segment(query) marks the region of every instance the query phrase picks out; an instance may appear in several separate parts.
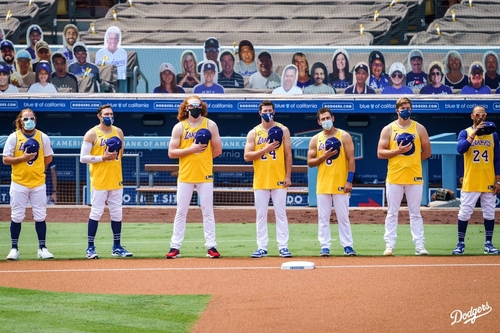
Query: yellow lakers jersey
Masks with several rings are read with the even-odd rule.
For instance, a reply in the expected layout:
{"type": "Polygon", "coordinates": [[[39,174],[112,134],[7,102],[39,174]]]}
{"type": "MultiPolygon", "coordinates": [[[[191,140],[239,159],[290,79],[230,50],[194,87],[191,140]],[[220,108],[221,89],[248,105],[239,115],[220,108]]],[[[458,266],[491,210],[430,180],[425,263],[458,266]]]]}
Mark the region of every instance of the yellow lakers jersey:
{"type": "MultiPolygon", "coordinates": [[[[491,192],[496,180],[494,165],[494,141],[493,134],[487,134],[489,135],[476,136],[467,152],[463,154],[464,162],[464,175],[462,187],[462,191],[469,192],[491,192]]],[[[467,132],[468,137],[472,134],[473,129],[468,127],[467,132]]]]}
{"type": "MultiPolygon", "coordinates": [[[[286,176],[284,144],[280,144],[282,145],[277,149],[265,154],[258,159],[253,161],[254,172],[253,183],[253,189],[255,190],[284,188],[284,181],[286,176]]],[[[261,149],[267,144],[268,132],[259,125],[254,128],[255,134],[255,146],[254,150],[257,151],[261,149]]],[[[277,126],[282,127],[281,123],[275,123],[277,126]]]]}
{"type": "MultiPolygon", "coordinates": [[[[179,159],[179,171],[178,182],[193,183],[213,182],[213,159],[211,142],[210,141],[204,151],[194,154],[190,154],[179,159]]],[[[204,128],[208,129],[209,118],[204,118],[202,122],[196,127],[192,127],[186,120],[182,121],[183,131],[180,143],[179,148],[184,149],[189,148],[193,143],[198,130],[204,128]]]]}
{"type": "MultiPolygon", "coordinates": [[[[123,187],[122,164],[122,154],[119,152],[116,159],[112,160],[89,164],[90,177],[91,181],[91,189],[102,190],[115,190],[123,187]]],[[[111,133],[103,133],[96,125],[93,129],[96,133],[96,139],[90,152],[90,155],[97,156],[103,156],[105,153],[107,140],[112,137],[119,137],[118,132],[115,126],[112,126],[112,129],[111,133]]]]}
{"type": "Polygon", "coordinates": [[[398,149],[398,144],[397,139],[401,133],[408,133],[414,135],[414,153],[410,155],[404,155],[402,154],[389,159],[388,162],[388,172],[386,181],[391,184],[399,184],[404,185],[419,184],[423,183],[422,175],[421,152],[421,142],[417,130],[417,122],[412,121],[409,127],[404,129],[400,128],[395,121],[390,124],[391,129],[389,147],[390,150],[394,150],[398,149]]]}
{"type": "MultiPolygon", "coordinates": [[[[40,148],[37,154],[33,160],[12,165],[12,181],[28,188],[34,188],[45,184],[45,174],[44,149],[42,139],[42,133],[37,129],[32,137],[39,143],[40,148]]],[[[17,129],[16,134],[16,146],[14,152],[14,157],[19,157],[24,155],[24,145],[29,138],[25,136],[23,132],[17,129]]]]}
{"type": "MultiPolygon", "coordinates": [[[[317,182],[316,189],[316,194],[344,194],[344,186],[346,182],[348,173],[348,162],[343,144],[340,149],[338,157],[336,159],[326,160],[318,166],[317,182]]],[[[326,150],[325,147],[325,143],[328,138],[327,138],[322,131],[317,136],[317,157],[323,156],[326,150]]],[[[334,136],[336,138],[341,141],[343,130],[338,129],[334,136]]]]}

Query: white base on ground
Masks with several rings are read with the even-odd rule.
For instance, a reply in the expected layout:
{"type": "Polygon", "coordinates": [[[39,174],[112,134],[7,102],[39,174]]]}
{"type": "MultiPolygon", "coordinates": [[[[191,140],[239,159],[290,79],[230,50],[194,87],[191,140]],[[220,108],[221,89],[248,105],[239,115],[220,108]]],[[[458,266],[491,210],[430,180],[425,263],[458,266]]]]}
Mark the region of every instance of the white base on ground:
{"type": "Polygon", "coordinates": [[[289,261],[291,262],[286,262],[282,264],[281,269],[284,270],[301,270],[314,269],[315,267],[314,263],[313,262],[303,261],[289,261]]]}

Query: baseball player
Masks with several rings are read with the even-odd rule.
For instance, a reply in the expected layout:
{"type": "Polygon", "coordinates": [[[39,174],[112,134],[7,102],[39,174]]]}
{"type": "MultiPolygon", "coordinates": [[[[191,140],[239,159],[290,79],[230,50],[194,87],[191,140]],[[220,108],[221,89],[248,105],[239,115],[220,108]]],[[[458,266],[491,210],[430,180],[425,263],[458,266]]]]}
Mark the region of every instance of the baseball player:
{"type": "Polygon", "coordinates": [[[18,241],[21,230],[21,223],[24,219],[28,202],[31,202],[32,209],[35,222],[35,229],[38,237],[39,245],[37,257],[41,259],[51,259],[55,257],[51,254],[46,247],[46,199],[45,168],[52,160],[53,151],[50,140],[46,134],[36,129],[36,115],[30,108],[21,110],[14,123],[16,131],[9,135],[5,143],[3,153],[3,164],[12,166],[12,170],[10,192],[11,218],[10,230],[12,247],[7,257],[8,260],[18,260],[20,255],[18,247],[18,241]]]}
{"type": "Polygon", "coordinates": [[[286,209],[287,187],[291,186],[292,154],[291,149],[290,132],[286,126],[274,121],[275,110],[273,102],[265,100],[259,105],[259,114],[261,118],[261,123],[250,130],[247,136],[244,152],[244,159],[248,162],[252,161],[254,168],[253,184],[256,216],[257,244],[258,248],[250,257],[257,258],[267,256],[268,250],[268,237],[267,216],[269,199],[272,198],[276,221],[276,234],[280,257],[291,257],[292,255],[288,249],[289,230],[286,209]],[[276,126],[282,130],[281,142],[268,140],[269,131],[276,126]]]}
{"type": "Polygon", "coordinates": [[[403,195],[406,196],[410,219],[410,226],[416,255],[429,255],[424,246],[425,240],[424,235],[423,220],[420,213],[420,207],[423,189],[422,166],[421,162],[431,156],[431,147],[427,131],[424,126],[410,118],[412,111],[412,101],[406,97],[400,97],[396,103],[396,111],[398,118],[382,129],[377,151],[379,159],[388,159],[388,171],[386,181],[386,195],[388,207],[385,223],[385,236],[386,248],[383,254],[389,256],[393,256],[397,237],[398,214],[403,195]],[[401,141],[399,137],[412,137],[411,142],[401,141]]]}
{"type": "Polygon", "coordinates": [[[334,116],[329,108],[320,108],[317,112],[317,121],[324,129],[310,139],[308,154],[308,167],[318,167],[317,184],[318,231],[318,238],[321,247],[320,256],[329,256],[331,245],[330,218],[333,203],[338,221],[338,229],[340,242],[346,256],[352,256],[357,255],[353,248],[353,242],[349,216],[349,201],[355,170],[354,148],[351,136],[345,131],[334,127],[334,116]]]}
{"type": "Polygon", "coordinates": [[[218,128],[215,122],[207,118],[207,105],[197,96],[193,95],[185,99],[180,105],[177,118],[179,122],[173,127],[168,153],[170,159],[179,159],[179,170],[177,188],[177,207],[169,251],[166,255],[166,259],[173,259],[180,256],[180,249],[185,235],[187,214],[194,189],[196,189],[199,198],[203,219],[204,234],[207,251],[207,257],[214,258],[219,258],[220,254],[217,250],[215,222],[213,208],[213,159],[222,154],[222,144],[218,128]],[[203,141],[198,141],[197,137],[200,132],[209,133],[210,138],[206,137],[203,141]]]}
{"type": "Polygon", "coordinates": [[[496,202],[496,196],[500,191],[500,148],[499,137],[491,123],[485,122],[487,114],[483,106],[477,106],[472,109],[471,117],[473,124],[460,132],[458,138],[457,151],[463,155],[464,165],[464,173],[460,198],[460,209],[458,215],[458,243],[456,247],[452,252],[453,255],[464,255],[465,247],[464,241],[469,220],[478,199],[480,198],[481,206],[483,212],[485,235],[484,254],[499,254],[499,250],[494,247],[492,243],[496,202]]]}
{"type": "Polygon", "coordinates": [[[111,227],[113,235],[112,257],[131,257],[134,255],[121,245],[122,215],[122,202],[123,188],[122,165],[122,157],[124,149],[124,135],[121,129],[113,125],[114,121],[114,115],[111,105],[105,104],[99,107],[97,111],[97,117],[100,123],[87,131],[83,139],[80,156],[80,162],[89,164],[91,197],[91,210],[88,223],[88,247],[86,251],[86,257],[89,259],[98,259],[98,255],[95,249],[94,241],[98,227],[98,223],[104,211],[106,202],[109,208],[111,219],[111,227]]]}

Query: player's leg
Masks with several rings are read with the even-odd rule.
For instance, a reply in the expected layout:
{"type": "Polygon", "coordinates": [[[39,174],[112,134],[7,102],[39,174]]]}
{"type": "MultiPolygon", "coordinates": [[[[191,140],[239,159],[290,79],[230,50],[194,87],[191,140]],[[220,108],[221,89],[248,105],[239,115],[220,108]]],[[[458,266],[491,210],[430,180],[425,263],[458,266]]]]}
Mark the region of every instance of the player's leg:
{"type": "Polygon", "coordinates": [[[292,256],[288,249],[289,232],[288,221],[286,213],[286,207],[287,189],[272,189],[271,192],[271,197],[272,199],[276,222],[276,235],[278,246],[279,252],[282,257],[290,257],[292,256]]]}
{"type": "Polygon", "coordinates": [[[331,194],[318,194],[317,197],[318,223],[318,238],[320,245],[320,256],[327,256],[330,254],[331,242],[331,237],[330,220],[332,208],[333,199],[331,194]]]}
{"type": "Polygon", "coordinates": [[[494,221],[496,202],[496,195],[490,191],[486,193],[481,193],[481,205],[483,213],[484,224],[485,232],[485,237],[484,254],[499,254],[500,251],[493,246],[492,241],[493,234],[494,230],[494,221]]]}
{"type": "Polygon", "coordinates": [[[117,257],[131,257],[134,255],[126,249],[121,245],[122,219],[122,211],[123,189],[117,189],[115,190],[108,191],[107,202],[110,213],[111,223],[110,222],[113,235],[113,239],[112,256],[117,257]]]}
{"type": "Polygon", "coordinates": [[[396,184],[392,184],[386,183],[386,197],[388,206],[387,213],[385,221],[385,230],[384,239],[386,243],[386,249],[384,253],[386,255],[392,255],[396,244],[397,237],[398,215],[402,198],[403,198],[404,190],[403,185],[396,184]]]}
{"type": "Polygon", "coordinates": [[[212,258],[216,258],[220,257],[220,253],[216,249],[217,244],[216,241],[216,230],[214,214],[213,205],[213,182],[208,182],[204,183],[196,184],[196,187],[200,201],[200,205],[203,217],[203,224],[205,241],[205,245],[208,252],[207,256],[209,256],[212,258]]]}
{"type": "Polygon", "coordinates": [[[91,190],[91,210],[89,215],[87,236],[88,240],[88,247],[86,253],[86,257],[89,259],[97,259],[98,255],[95,250],[95,245],[94,241],[98,228],[99,219],[100,220],[104,211],[107,198],[107,191],[101,190],[97,190],[93,188],[91,190]]]}
{"type": "Polygon", "coordinates": [[[340,243],[344,250],[344,255],[357,255],[353,248],[353,242],[351,226],[349,218],[349,195],[345,194],[334,194],[333,197],[333,204],[338,222],[338,228],[340,243]]]}
{"type": "Polygon", "coordinates": [[[458,230],[458,242],[456,248],[451,253],[455,255],[460,255],[464,254],[465,248],[465,244],[464,242],[468,225],[468,222],[472,214],[477,201],[482,193],[478,192],[468,192],[462,191],[460,195],[460,207],[458,215],[458,224],[457,222],[458,230]]]}
{"type": "Polygon", "coordinates": [[[13,182],[12,181],[9,193],[10,197],[11,215],[10,233],[11,235],[11,249],[6,259],[13,260],[17,260],[19,257],[18,242],[21,230],[21,222],[24,220],[25,216],[26,207],[29,200],[29,189],[26,187],[13,182]]]}
{"type": "Polygon", "coordinates": [[[256,223],[257,243],[258,249],[261,249],[267,251],[268,247],[268,234],[267,217],[269,201],[271,194],[271,190],[254,190],[254,199],[256,211],[256,223]]]}
{"type": "Polygon", "coordinates": [[[193,192],[195,184],[178,182],[177,191],[177,207],[176,214],[174,220],[173,233],[171,239],[170,248],[179,250],[182,244],[184,238],[186,227],[186,223],[187,215],[193,192]]]}
{"type": "Polygon", "coordinates": [[[409,185],[405,186],[405,191],[408,209],[409,210],[410,226],[413,241],[415,245],[415,255],[428,255],[428,252],[425,248],[425,243],[424,230],[423,219],[420,210],[421,200],[422,202],[423,185],[417,184],[419,185],[409,185]]]}
{"type": "Polygon", "coordinates": [[[44,184],[35,188],[30,191],[29,196],[32,207],[33,214],[35,222],[35,228],[38,238],[39,243],[39,247],[37,257],[43,259],[52,259],[54,256],[50,253],[46,247],[46,185],[44,184]]]}

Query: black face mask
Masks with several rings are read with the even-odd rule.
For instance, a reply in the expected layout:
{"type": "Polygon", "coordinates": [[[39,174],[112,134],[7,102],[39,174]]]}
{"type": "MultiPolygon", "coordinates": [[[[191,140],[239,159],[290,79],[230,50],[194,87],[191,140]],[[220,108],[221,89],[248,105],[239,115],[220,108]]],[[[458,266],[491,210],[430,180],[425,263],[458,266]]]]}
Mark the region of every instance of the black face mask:
{"type": "Polygon", "coordinates": [[[199,117],[202,111],[202,108],[192,108],[194,109],[190,109],[189,111],[192,117],[196,119],[197,118],[199,117]]]}

